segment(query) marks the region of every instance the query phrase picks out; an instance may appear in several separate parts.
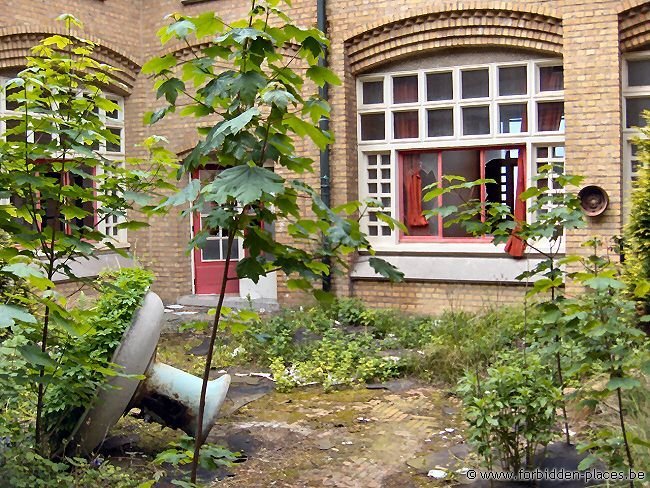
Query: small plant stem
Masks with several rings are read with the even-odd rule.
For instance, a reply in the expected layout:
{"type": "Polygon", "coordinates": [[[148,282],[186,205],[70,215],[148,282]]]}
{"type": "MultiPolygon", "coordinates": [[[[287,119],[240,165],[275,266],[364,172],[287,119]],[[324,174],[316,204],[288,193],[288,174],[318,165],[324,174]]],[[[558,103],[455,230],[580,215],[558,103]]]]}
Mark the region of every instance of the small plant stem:
{"type": "MultiPolygon", "coordinates": [[[[631,471],[634,467],[634,464],[626,432],[626,428],[624,418],[622,396],[620,388],[617,388],[618,412],[619,419],[623,438],[626,451],[626,455],[628,460],[628,466],[631,471]]],[[[630,487],[633,488],[634,484],[633,480],[629,480],[630,487]]]]}
{"type": "MultiPolygon", "coordinates": [[[[561,405],[564,423],[564,427],[566,443],[567,445],[571,445],[568,418],[566,408],[566,402],[564,396],[564,388],[565,386],[563,377],[561,356],[560,352],[561,340],[559,333],[555,335],[555,341],[558,347],[555,355],[556,357],[556,363],[560,392],[562,397],[562,401],[561,405]]],[[[556,302],[556,286],[551,286],[551,301],[556,302]]],[[[551,259],[551,278],[554,279],[554,261],[551,259]]]]}
{"type": "Polygon", "coordinates": [[[202,429],[206,399],[206,395],[214,349],[224,300],[226,291],[227,279],[231,261],[231,251],[235,236],[235,232],[229,232],[227,243],[227,250],[225,264],[222,276],[221,288],[213,324],[211,336],[203,374],[196,433],[191,471],[191,482],[196,484],[197,473],[200,454],[200,449],[202,444],[201,439],[203,435],[202,429]]]}

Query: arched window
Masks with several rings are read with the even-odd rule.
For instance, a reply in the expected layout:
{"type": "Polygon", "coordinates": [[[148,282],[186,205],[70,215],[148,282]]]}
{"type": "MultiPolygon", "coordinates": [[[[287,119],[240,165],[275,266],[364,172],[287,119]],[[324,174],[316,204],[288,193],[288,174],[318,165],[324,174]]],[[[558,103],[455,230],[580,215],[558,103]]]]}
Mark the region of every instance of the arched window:
{"type": "MultiPolygon", "coordinates": [[[[380,70],[359,76],[357,80],[357,101],[360,198],[377,198],[382,204],[381,211],[401,220],[409,229],[408,235],[392,230],[371,211],[365,218],[366,230],[376,246],[391,248],[416,242],[475,243],[479,242],[459,226],[444,227],[444,217],[423,218],[422,211],[472,198],[514,204],[518,193],[531,183],[539,167],[551,164],[558,173],[563,171],[564,145],[563,69],[561,60],[532,55],[528,52],[495,50],[482,52],[455,51],[394,64],[380,70]],[[441,182],[444,175],[461,175],[469,181],[484,178],[494,179],[497,183],[467,190],[465,194],[445,195],[428,202],[422,202],[422,187],[441,182]],[[525,184],[517,184],[519,174],[526,177],[525,184]]],[[[550,180],[549,191],[558,191],[550,180]]]]}
{"type": "MultiPolygon", "coordinates": [[[[107,97],[117,103],[121,109],[110,112],[97,108],[97,114],[106,128],[118,137],[119,143],[113,142],[103,142],[92,147],[92,149],[104,158],[123,163],[125,153],[124,104],[124,99],[118,95],[108,94],[107,97]]],[[[90,201],[83,204],[86,211],[91,211],[94,215],[84,218],[83,225],[90,227],[95,227],[101,232],[117,242],[126,242],[126,229],[119,229],[117,225],[125,220],[123,216],[115,215],[102,215],[101,208],[94,207],[90,201]]],[[[8,77],[0,77],[0,117],[11,115],[16,115],[17,102],[11,100],[11,89],[7,87],[8,77]]],[[[60,184],[95,185],[92,180],[71,174],[65,174],[60,184]]],[[[10,139],[12,135],[7,135],[6,131],[18,126],[15,120],[0,120],[0,137],[6,137],[10,139]]],[[[50,136],[35,130],[27,133],[27,142],[45,142],[42,138],[50,136]]],[[[50,216],[52,220],[59,220],[54,216],[50,216]]],[[[83,93],[79,93],[79,97],[83,97],[83,93]]],[[[57,179],[61,175],[56,175],[57,179]]]]}

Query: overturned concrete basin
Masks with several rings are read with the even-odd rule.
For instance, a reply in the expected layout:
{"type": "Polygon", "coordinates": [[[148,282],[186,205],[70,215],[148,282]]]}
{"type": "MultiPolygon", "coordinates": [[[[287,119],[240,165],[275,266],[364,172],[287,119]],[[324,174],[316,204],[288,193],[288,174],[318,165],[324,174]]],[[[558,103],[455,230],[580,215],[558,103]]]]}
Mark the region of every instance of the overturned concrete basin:
{"type": "MultiPolygon", "coordinates": [[[[200,395],[202,380],[194,375],[155,361],[155,352],[160,336],[164,307],[160,298],[154,292],[148,292],[144,297],[142,305],[135,313],[130,327],[125,331],[120,344],[113,355],[112,362],[117,365],[123,375],[113,377],[99,393],[95,402],[86,411],[76,427],[71,448],[82,455],[89,454],[102,443],[110,428],[131,408],[139,407],[154,420],[164,425],[182,430],[192,437],[196,434],[200,395]]],[[[232,378],[227,374],[209,382],[207,392],[201,443],[205,441],[224,401],[232,378]]]]}

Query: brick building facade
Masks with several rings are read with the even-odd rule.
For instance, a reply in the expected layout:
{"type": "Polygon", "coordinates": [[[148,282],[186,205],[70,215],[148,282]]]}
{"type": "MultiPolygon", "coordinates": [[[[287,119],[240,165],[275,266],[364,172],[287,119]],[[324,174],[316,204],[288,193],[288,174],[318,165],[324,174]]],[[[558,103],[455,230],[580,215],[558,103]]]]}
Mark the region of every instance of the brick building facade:
{"type": "MultiPolygon", "coordinates": [[[[360,296],[371,305],[431,312],[450,307],[474,308],[517,300],[525,290],[513,277],[530,265],[529,259],[515,260],[498,247],[443,227],[437,220],[409,222],[408,184],[419,177],[422,185],[452,172],[481,177],[494,169],[505,176],[495,198],[516,198],[515,176],[523,172],[530,182],[538,166],[549,162],[586,177],[584,184],[601,186],[609,196],[609,206],[603,215],[589,220],[589,228],[566,235],[566,252],[577,252],[585,236],[599,235],[606,241],[621,233],[635,160],[634,148],[630,141],[642,110],[650,107],[650,2],[603,0],[518,1],[514,2],[476,1],[461,2],[365,0],[361,2],[327,0],[328,36],[331,40],[329,63],[344,83],[330,90],[331,125],[336,141],[331,148],[331,190],[333,206],[351,199],[374,197],[384,200],[385,210],[406,222],[412,232],[407,236],[387,230],[371,218],[363,222],[378,253],[406,272],[405,283],[388,284],[370,273],[363,255],[354,259],[350,273],[333,279],[337,294],[360,296]]],[[[228,21],[245,15],[249,3],[238,0],[189,1],[171,0],[0,0],[0,75],[17,71],[30,46],[46,34],[62,31],[53,19],[63,12],[71,12],[85,23],[83,36],[98,43],[97,57],[122,69],[115,95],[124,102],[123,143],[116,155],[138,156],[137,143],[153,132],[142,124],[142,114],[157,105],[150,81],[138,71],[147,58],[170,51],[181,57],[189,54],[183,45],[161,47],[155,34],[171,11],[195,14],[212,8],[228,21]]],[[[119,236],[137,257],[157,273],[156,290],[167,302],[196,292],[195,257],[184,252],[192,229],[189,220],[172,215],[152,219],[150,228],[119,236]]],[[[182,154],[197,142],[194,121],[180,117],[166,119],[153,130],[169,138],[172,150],[182,154]]],[[[316,25],[317,0],[294,0],[289,12],[299,24],[316,25]]],[[[282,304],[293,300],[279,276],[277,284],[267,282],[261,290],[241,282],[240,294],[276,295],[282,304]]],[[[299,149],[317,159],[319,153],[311,146],[299,149]]],[[[318,175],[310,182],[318,187],[318,175]]]]}

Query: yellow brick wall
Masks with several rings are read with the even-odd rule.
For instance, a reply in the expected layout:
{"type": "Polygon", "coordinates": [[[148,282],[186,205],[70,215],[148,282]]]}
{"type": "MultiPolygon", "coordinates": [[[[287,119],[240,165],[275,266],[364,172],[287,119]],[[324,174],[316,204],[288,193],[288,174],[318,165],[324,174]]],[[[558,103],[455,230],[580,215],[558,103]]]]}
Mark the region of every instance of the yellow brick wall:
{"type": "MultiPolygon", "coordinates": [[[[331,153],[331,188],[333,205],[358,197],[357,169],[355,75],[390,61],[460,46],[509,46],[563,55],[565,72],[566,170],[587,175],[585,183],[602,185],[610,196],[610,208],[602,218],[590,220],[588,228],[568,236],[567,252],[577,252],[583,238],[596,234],[607,240],[621,232],[621,50],[643,49],[650,41],[650,22],[646,1],[574,0],[496,2],[492,1],[447,2],[426,0],[363,0],[359,2],[328,0],[331,68],[344,80],[343,86],[331,88],[332,126],[336,140],[331,153]]],[[[184,47],[179,45],[161,46],[155,34],[165,23],[164,16],[175,11],[194,14],[212,8],[229,21],[243,16],[250,4],[241,0],[217,0],[184,7],[179,0],[0,0],[0,68],[7,51],[2,33],[12,29],[41,28],[54,25],[53,18],[65,11],[74,14],[86,23],[86,34],[138,64],[155,55],[184,47]]],[[[415,282],[393,285],[377,281],[352,281],[344,275],[334,279],[335,290],[342,295],[357,295],[376,305],[428,312],[451,306],[481,307],[487,302],[505,303],[521,299],[523,287],[475,284],[415,282]]],[[[191,263],[184,249],[189,236],[189,222],[176,215],[153,219],[149,228],[129,234],[136,256],[154,269],[158,276],[157,290],[166,301],[191,292],[191,263]]],[[[162,105],[157,102],[148,79],[138,75],[126,99],[126,139],[128,156],[143,155],[135,145],[152,132],[169,137],[172,150],[182,152],[196,143],[195,120],[175,117],[149,128],[142,127],[142,113],[162,105]]],[[[316,25],[316,0],[294,0],[290,12],[300,24],[316,25]]],[[[282,303],[298,302],[302,297],[288,292],[281,279],[277,296],[282,303]]],[[[307,144],[299,150],[317,159],[319,152],[307,144]]],[[[286,231],[279,225],[277,235],[286,238],[286,231]]],[[[318,174],[308,180],[318,187],[318,174]]]]}

